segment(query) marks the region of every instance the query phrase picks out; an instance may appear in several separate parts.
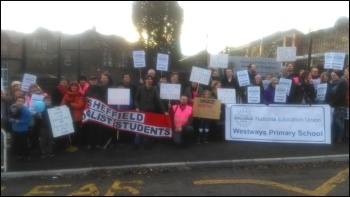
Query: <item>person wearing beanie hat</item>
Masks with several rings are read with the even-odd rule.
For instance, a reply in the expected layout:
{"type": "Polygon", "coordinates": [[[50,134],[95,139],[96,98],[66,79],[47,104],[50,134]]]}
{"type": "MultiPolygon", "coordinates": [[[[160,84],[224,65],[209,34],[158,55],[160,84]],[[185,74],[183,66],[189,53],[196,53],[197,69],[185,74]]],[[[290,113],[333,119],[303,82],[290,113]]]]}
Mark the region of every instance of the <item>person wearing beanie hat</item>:
{"type": "Polygon", "coordinates": [[[83,94],[84,96],[85,94],[85,93],[89,86],[89,83],[87,83],[87,78],[84,76],[80,76],[78,81],[79,83],[79,92],[83,94]]]}
{"type": "Polygon", "coordinates": [[[19,81],[13,81],[11,84],[11,90],[20,89],[21,89],[21,87],[22,83],[19,81]]]}
{"type": "Polygon", "coordinates": [[[328,97],[327,99],[329,104],[332,108],[334,108],[332,125],[331,126],[332,136],[333,140],[337,143],[341,143],[343,139],[344,135],[344,126],[343,121],[347,116],[346,94],[348,88],[346,82],[341,78],[342,74],[342,71],[332,71],[331,74],[331,79],[328,97]]]}

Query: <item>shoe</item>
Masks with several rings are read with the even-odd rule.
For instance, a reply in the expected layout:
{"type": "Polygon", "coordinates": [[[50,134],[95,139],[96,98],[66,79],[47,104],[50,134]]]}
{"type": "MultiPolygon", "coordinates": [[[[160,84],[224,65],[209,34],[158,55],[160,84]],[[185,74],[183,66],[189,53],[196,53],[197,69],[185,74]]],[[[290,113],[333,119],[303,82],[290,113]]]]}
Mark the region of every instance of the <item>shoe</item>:
{"type": "Polygon", "coordinates": [[[52,153],[47,153],[46,156],[51,157],[56,156],[52,153]]]}
{"type": "Polygon", "coordinates": [[[201,139],[199,137],[197,140],[197,144],[200,145],[201,143],[201,139]]]}
{"type": "Polygon", "coordinates": [[[132,151],[136,151],[139,150],[139,146],[140,145],[136,144],[132,147],[132,151]]]}
{"type": "Polygon", "coordinates": [[[47,155],[43,154],[42,153],[41,158],[45,158],[46,156],[47,155]]]}
{"type": "Polygon", "coordinates": [[[206,144],[208,144],[208,142],[205,136],[203,139],[203,142],[206,144]]]}
{"type": "Polygon", "coordinates": [[[95,148],[96,149],[100,150],[101,149],[103,148],[99,145],[96,145],[95,148]]]}

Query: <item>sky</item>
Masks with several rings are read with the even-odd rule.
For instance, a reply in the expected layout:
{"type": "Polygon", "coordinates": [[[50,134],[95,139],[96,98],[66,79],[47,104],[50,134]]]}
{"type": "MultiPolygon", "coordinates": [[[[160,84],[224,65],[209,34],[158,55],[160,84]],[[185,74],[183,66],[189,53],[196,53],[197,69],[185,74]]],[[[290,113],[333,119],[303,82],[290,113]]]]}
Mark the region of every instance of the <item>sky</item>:
{"type": "MultiPolygon", "coordinates": [[[[182,28],[181,41],[182,55],[193,55],[203,50],[207,49],[209,53],[216,54],[227,46],[234,47],[242,45],[269,35],[279,31],[285,31],[294,28],[306,34],[312,31],[332,27],[338,18],[344,16],[349,17],[349,1],[337,1],[313,2],[301,1],[279,2],[255,2],[227,1],[223,2],[217,1],[193,2],[183,1],[179,1],[179,5],[184,9],[184,20],[182,28]]],[[[132,1],[98,1],[77,2],[67,1],[63,2],[35,1],[28,2],[14,1],[1,1],[1,29],[6,30],[13,30],[25,33],[30,33],[39,27],[43,27],[53,31],[59,31],[69,34],[77,34],[85,31],[95,26],[98,32],[107,35],[113,34],[123,37],[130,42],[135,42],[138,38],[138,34],[132,22],[131,16],[132,12],[132,1]]]]}

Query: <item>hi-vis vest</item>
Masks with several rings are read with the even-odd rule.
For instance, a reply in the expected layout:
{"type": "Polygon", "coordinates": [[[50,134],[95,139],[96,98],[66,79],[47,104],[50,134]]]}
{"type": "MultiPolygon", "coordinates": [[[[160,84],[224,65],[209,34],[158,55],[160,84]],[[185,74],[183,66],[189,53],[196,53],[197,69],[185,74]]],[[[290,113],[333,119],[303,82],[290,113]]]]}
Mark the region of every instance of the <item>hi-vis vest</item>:
{"type": "Polygon", "coordinates": [[[188,120],[189,118],[192,114],[192,107],[187,105],[186,105],[185,109],[182,110],[180,106],[181,105],[173,105],[172,108],[175,113],[174,114],[174,123],[175,127],[183,126],[188,120]]]}

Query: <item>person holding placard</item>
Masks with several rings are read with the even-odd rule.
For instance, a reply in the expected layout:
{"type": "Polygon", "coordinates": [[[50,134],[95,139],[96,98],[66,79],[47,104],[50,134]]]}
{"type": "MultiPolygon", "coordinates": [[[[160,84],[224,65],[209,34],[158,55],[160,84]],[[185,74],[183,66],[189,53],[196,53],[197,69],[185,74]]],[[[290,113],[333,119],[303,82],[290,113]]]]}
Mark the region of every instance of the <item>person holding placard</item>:
{"type": "Polygon", "coordinates": [[[62,100],[61,105],[65,105],[70,109],[71,113],[74,123],[74,132],[71,137],[71,145],[80,147],[83,143],[83,140],[81,128],[82,118],[85,102],[84,97],[80,91],[79,93],[79,84],[74,81],[69,84],[69,88],[62,100]]]}
{"type": "MultiPolygon", "coordinates": [[[[325,92],[325,96],[323,100],[316,99],[316,102],[319,104],[328,104],[328,96],[330,85],[330,76],[328,72],[323,72],[320,77],[320,84],[323,85],[321,84],[326,84],[327,88],[325,92]]],[[[316,89],[316,95],[318,95],[318,91],[316,89]]]]}
{"type": "Polygon", "coordinates": [[[256,75],[253,82],[253,86],[258,86],[260,89],[260,102],[258,103],[263,103],[263,101],[264,87],[262,81],[262,76],[260,75],[256,75]]]}
{"type": "MultiPolygon", "coordinates": [[[[96,123],[92,121],[89,121],[83,124],[83,132],[87,134],[86,148],[87,150],[91,150],[93,148],[97,149],[101,149],[102,147],[102,140],[101,131],[103,127],[97,123],[96,123]]],[[[103,101],[104,95],[102,95],[101,91],[98,85],[97,84],[97,78],[94,74],[89,77],[89,87],[86,91],[84,96],[85,100],[86,101],[87,101],[87,97],[95,98],[103,101]]]]}
{"type": "Polygon", "coordinates": [[[52,104],[51,103],[51,97],[49,96],[45,96],[44,99],[45,109],[39,114],[39,118],[42,119],[42,123],[40,126],[40,142],[41,154],[41,158],[49,157],[53,157],[54,155],[52,151],[53,151],[53,135],[52,131],[49,117],[48,113],[48,109],[53,108],[52,104]]]}
{"type": "Polygon", "coordinates": [[[274,104],[275,102],[274,100],[275,96],[276,86],[278,83],[278,79],[276,78],[272,78],[270,81],[270,83],[268,87],[264,92],[263,97],[263,103],[266,104],[274,104]]]}
{"type": "Polygon", "coordinates": [[[30,111],[31,111],[32,117],[30,132],[30,137],[31,147],[34,151],[35,149],[39,150],[40,148],[40,143],[39,139],[40,133],[40,129],[41,119],[38,119],[37,114],[37,112],[35,108],[35,103],[31,103],[34,101],[35,102],[36,100],[43,101],[44,96],[45,96],[49,95],[45,93],[44,92],[40,87],[40,86],[36,84],[32,84],[29,86],[29,90],[25,96],[26,100],[26,104],[30,111]]]}
{"type": "Polygon", "coordinates": [[[123,77],[122,83],[125,88],[130,89],[131,97],[132,101],[130,105],[131,109],[132,109],[136,108],[134,106],[134,100],[133,100],[136,94],[137,89],[138,87],[137,85],[132,83],[131,80],[131,78],[130,73],[125,73],[124,72],[123,77]]]}
{"type": "MultiPolygon", "coordinates": [[[[161,112],[167,115],[169,114],[165,111],[164,107],[161,102],[160,96],[155,86],[153,86],[153,77],[150,75],[146,75],[144,79],[145,79],[145,85],[139,87],[136,94],[135,99],[135,104],[136,110],[137,112],[141,111],[152,112],[156,113],[159,108],[161,112]]],[[[140,145],[142,145],[147,149],[152,149],[151,145],[149,141],[149,137],[140,135],[141,134],[136,134],[135,139],[135,143],[132,149],[132,150],[136,150],[135,151],[139,149],[140,145]]]]}
{"type": "Polygon", "coordinates": [[[255,80],[255,76],[257,75],[257,69],[256,65],[251,63],[251,64],[248,65],[248,73],[249,79],[251,83],[255,80]]]}
{"type": "Polygon", "coordinates": [[[293,77],[298,77],[298,74],[294,72],[296,71],[294,70],[295,68],[295,64],[291,62],[287,64],[286,69],[287,67],[288,77],[291,79],[295,78],[293,77]]]}
{"type": "Polygon", "coordinates": [[[297,104],[315,104],[316,92],[311,80],[311,73],[308,71],[304,71],[301,76],[299,83],[294,86],[294,89],[291,90],[291,95],[294,95],[291,98],[292,103],[297,104]]]}
{"type": "Polygon", "coordinates": [[[193,101],[195,97],[201,97],[203,93],[203,88],[196,82],[191,82],[191,86],[187,87],[185,91],[185,95],[187,96],[188,100],[188,105],[193,106],[193,101]]]}

